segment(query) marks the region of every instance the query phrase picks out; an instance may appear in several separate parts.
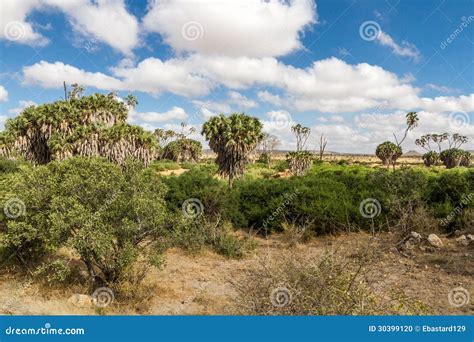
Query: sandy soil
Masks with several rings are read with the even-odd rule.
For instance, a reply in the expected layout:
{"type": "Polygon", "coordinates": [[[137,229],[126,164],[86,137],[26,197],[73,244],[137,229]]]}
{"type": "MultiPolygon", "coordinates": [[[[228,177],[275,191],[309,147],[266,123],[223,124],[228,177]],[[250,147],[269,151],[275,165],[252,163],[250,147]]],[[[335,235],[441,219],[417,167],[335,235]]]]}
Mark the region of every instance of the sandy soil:
{"type": "Polygon", "coordinates": [[[179,168],[181,169],[169,170],[168,170],[157,172],[160,175],[165,176],[174,175],[178,176],[185,172],[189,171],[189,169],[179,168]]]}
{"type": "MultiPolygon", "coordinates": [[[[451,306],[448,301],[448,294],[451,289],[461,286],[467,289],[474,297],[474,246],[460,246],[452,239],[443,238],[444,247],[436,252],[424,252],[418,249],[411,257],[403,256],[393,248],[395,241],[394,236],[386,233],[375,237],[365,233],[351,233],[334,237],[330,236],[312,239],[308,244],[290,247],[278,236],[274,236],[270,239],[257,239],[259,245],[252,254],[241,260],[228,259],[208,251],[193,255],[178,249],[171,249],[166,252],[166,264],[162,270],[153,270],[147,276],[146,283],[153,286],[152,298],[137,305],[124,305],[117,301],[105,309],[107,314],[162,314],[166,315],[187,314],[232,314],[237,293],[231,282],[239,281],[245,270],[255,267],[260,263],[279,258],[280,254],[290,252],[315,258],[328,250],[336,250],[344,255],[351,255],[356,249],[370,246],[377,249],[376,262],[370,266],[366,275],[375,291],[390,288],[401,289],[406,295],[417,299],[426,304],[433,314],[474,314],[474,300],[459,309],[451,306]]],[[[47,291],[10,275],[2,275],[0,279],[0,314],[49,314],[53,315],[74,314],[95,314],[99,312],[93,305],[78,307],[67,298],[80,290],[74,288],[47,291]]]]}

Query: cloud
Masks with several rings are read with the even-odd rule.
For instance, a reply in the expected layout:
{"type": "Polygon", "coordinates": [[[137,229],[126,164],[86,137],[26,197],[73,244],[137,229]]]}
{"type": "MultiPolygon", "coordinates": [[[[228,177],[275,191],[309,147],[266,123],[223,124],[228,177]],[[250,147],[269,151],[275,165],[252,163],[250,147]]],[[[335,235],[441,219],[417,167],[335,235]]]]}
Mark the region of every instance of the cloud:
{"type": "Polygon", "coordinates": [[[154,123],[170,121],[175,120],[187,120],[188,116],[184,109],[180,107],[174,106],[173,108],[165,112],[137,112],[134,110],[130,110],[129,115],[129,122],[139,122],[154,123]]]}
{"type": "Polygon", "coordinates": [[[284,104],[284,102],[279,95],[276,95],[271,93],[267,91],[259,91],[258,93],[257,91],[257,96],[261,102],[267,102],[277,106],[283,106],[284,104]]]}
{"type": "Polygon", "coordinates": [[[43,11],[48,10],[56,10],[65,14],[74,31],[87,39],[102,42],[125,54],[130,55],[132,50],[139,42],[138,36],[139,32],[138,20],[127,11],[123,0],[99,0],[95,1],[83,0],[70,0],[66,1],[56,0],[23,0],[19,1],[2,1],[2,14],[0,18],[0,38],[23,44],[35,46],[44,46],[50,41],[40,33],[34,30],[35,25],[27,21],[27,17],[35,10],[43,11]]]}
{"type": "Polygon", "coordinates": [[[8,100],[8,92],[1,84],[0,86],[0,102],[4,102],[8,100]]]}
{"type": "Polygon", "coordinates": [[[416,46],[408,42],[404,41],[400,44],[396,43],[392,37],[383,31],[379,31],[376,40],[380,44],[391,48],[394,54],[404,57],[408,57],[413,59],[415,61],[419,61],[421,57],[420,53],[416,46]]]}
{"type": "Polygon", "coordinates": [[[18,107],[9,109],[8,112],[10,115],[15,116],[19,115],[25,108],[32,106],[37,106],[37,103],[33,101],[27,100],[20,100],[19,103],[18,107]]]}
{"type": "Polygon", "coordinates": [[[83,0],[64,1],[60,0],[45,0],[47,4],[64,12],[69,20],[75,32],[88,38],[100,41],[125,54],[130,55],[132,50],[138,43],[139,26],[137,18],[129,13],[126,8],[123,0],[99,0],[95,1],[83,0]]]}
{"type": "Polygon", "coordinates": [[[240,1],[230,0],[214,1],[211,6],[207,0],[199,0],[190,2],[162,0],[155,0],[150,3],[150,8],[143,20],[144,27],[147,31],[160,33],[165,42],[178,52],[196,52],[206,54],[215,54],[231,56],[245,56],[256,57],[285,55],[291,52],[303,48],[299,37],[306,26],[316,23],[317,18],[315,3],[311,0],[295,0],[285,1],[271,0],[267,1],[259,0],[240,1]]]}
{"type": "Polygon", "coordinates": [[[70,84],[77,83],[86,86],[104,90],[121,90],[123,87],[122,82],[119,80],[99,72],[87,72],[81,69],[60,62],[50,63],[41,60],[40,62],[30,66],[23,67],[23,79],[22,83],[26,85],[38,85],[44,88],[59,88],[63,86],[63,82],[70,84]]]}
{"type": "Polygon", "coordinates": [[[40,8],[43,2],[36,0],[23,0],[21,1],[1,1],[0,30],[0,38],[12,42],[34,46],[45,46],[50,41],[40,33],[34,30],[34,24],[26,20],[29,13],[40,8]]]}
{"type": "Polygon", "coordinates": [[[438,85],[430,83],[428,83],[425,87],[439,92],[446,93],[452,93],[460,91],[457,89],[445,86],[438,85]]]}
{"type": "Polygon", "coordinates": [[[123,83],[126,88],[149,93],[153,95],[158,95],[163,92],[167,91],[178,95],[189,96],[199,96],[208,94],[213,87],[212,82],[192,70],[185,60],[172,58],[165,61],[164,62],[157,58],[147,58],[141,62],[135,67],[116,67],[111,69],[114,75],[123,79],[123,83]]]}
{"type": "Polygon", "coordinates": [[[228,93],[229,99],[228,101],[232,104],[236,105],[237,107],[247,109],[257,107],[257,103],[254,101],[250,99],[235,91],[229,91],[228,93]]]}
{"type": "MultiPolygon", "coordinates": [[[[157,58],[148,58],[142,61],[135,67],[116,67],[111,69],[113,76],[89,72],[58,62],[54,63],[42,62],[23,68],[24,84],[34,84],[49,88],[60,88],[63,80],[69,83],[75,82],[100,89],[140,91],[156,96],[164,92],[168,92],[193,98],[206,95],[219,86],[227,87],[230,92],[226,103],[249,108],[256,105],[253,100],[245,98],[235,90],[249,89],[256,87],[269,87],[280,90],[282,95],[276,95],[261,90],[257,95],[259,99],[281,105],[289,109],[300,111],[315,111],[337,113],[362,111],[383,106],[387,109],[443,111],[458,111],[469,112],[474,111],[474,94],[456,97],[419,98],[421,90],[411,84],[412,78],[401,77],[378,66],[365,63],[351,64],[334,57],[316,61],[308,68],[299,68],[285,64],[274,58],[256,58],[192,55],[184,58],[173,58],[163,61],[157,58]]],[[[207,109],[212,110],[208,105],[207,109]]]]}

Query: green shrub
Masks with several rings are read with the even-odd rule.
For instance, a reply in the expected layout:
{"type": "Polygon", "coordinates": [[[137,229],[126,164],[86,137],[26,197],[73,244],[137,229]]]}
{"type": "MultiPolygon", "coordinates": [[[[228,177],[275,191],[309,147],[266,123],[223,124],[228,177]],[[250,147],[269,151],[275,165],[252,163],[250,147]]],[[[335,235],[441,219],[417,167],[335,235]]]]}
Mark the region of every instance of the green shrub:
{"type": "MultiPolygon", "coordinates": [[[[47,165],[34,168],[24,168],[8,177],[2,182],[0,199],[4,200],[13,196],[25,203],[24,214],[15,218],[1,217],[5,228],[0,234],[2,247],[12,253],[25,264],[30,264],[63,246],[71,248],[77,253],[86,266],[91,279],[107,284],[117,282],[130,271],[134,262],[141,256],[147,255],[142,243],[151,244],[164,235],[166,211],[164,196],[166,189],[159,177],[152,169],[144,169],[137,163],[129,163],[122,169],[116,165],[101,159],[71,158],[63,162],[53,162],[47,165]]],[[[150,257],[150,262],[157,259],[150,257]]]]}
{"type": "Polygon", "coordinates": [[[176,162],[197,162],[202,154],[202,144],[198,141],[190,139],[179,139],[169,143],[164,147],[162,157],[176,162]]]}
{"type": "Polygon", "coordinates": [[[229,216],[235,217],[239,216],[238,200],[236,192],[231,192],[223,181],[214,177],[208,168],[195,168],[178,176],[172,176],[164,178],[163,181],[166,185],[168,189],[165,199],[169,210],[174,213],[181,214],[183,209],[182,207],[184,202],[189,199],[197,199],[202,203],[203,211],[206,217],[221,217],[225,220],[229,219],[229,216]]]}
{"type": "Polygon", "coordinates": [[[247,240],[236,237],[228,226],[224,224],[219,220],[209,220],[201,216],[194,218],[181,217],[174,221],[173,229],[169,232],[170,245],[179,247],[192,252],[196,252],[200,251],[205,247],[209,247],[217,253],[232,258],[242,258],[247,251],[251,247],[247,240]]]}
{"type": "Polygon", "coordinates": [[[440,159],[439,153],[435,151],[431,151],[426,153],[422,156],[422,157],[424,164],[429,167],[437,165],[440,159]]]}
{"type": "Polygon", "coordinates": [[[5,174],[14,172],[18,171],[21,164],[22,164],[20,161],[16,160],[9,159],[5,157],[0,157],[0,174],[5,174]]]}
{"type": "Polygon", "coordinates": [[[159,160],[161,161],[156,161],[152,163],[149,167],[154,170],[154,171],[159,172],[170,170],[176,170],[181,168],[180,164],[176,162],[168,160],[159,160]]]}

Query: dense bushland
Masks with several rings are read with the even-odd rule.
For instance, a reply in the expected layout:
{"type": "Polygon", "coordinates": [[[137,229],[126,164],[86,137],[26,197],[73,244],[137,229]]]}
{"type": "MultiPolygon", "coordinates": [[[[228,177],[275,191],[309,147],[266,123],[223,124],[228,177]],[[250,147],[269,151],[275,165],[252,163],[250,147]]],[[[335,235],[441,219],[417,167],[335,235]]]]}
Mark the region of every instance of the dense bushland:
{"type": "MultiPolygon", "coordinates": [[[[246,177],[236,182],[233,189],[227,188],[208,171],[191,172],[164,181],[170,186],[166,199],[168,206],[178,208],[184,199],[191,197],[201,198],[209,215],[220,214],[223,218],[231,220],[235,227],[246,228],[262,232],[282,231],[284,223],[303,226],[318,234],[346,230],[376,230],[400,227],[402,219],[409,221],[415,219],[412,214],[419,209],[423,209],[429,215],[439,221],[439,227],[451,231],[463,227],[465,213],[474,206],[472,202],[464,203],[466,198],[474,191],[474,173],[473,169],[431,170],[420,168],[410,168],[391,171],[360,166],[345,166],[320,164],[315,166],[306,176],[286,178],[264,178],[246,177]],[[376,212],[373,218],[368,218],[361,215],[360,206],[365,199],[373,199],[380,203],[380,210],[376,212]],[[442,224],[441,220],[457,209],[460,211],[448,223],[442,224]]],[[[405,227],[411,222],[404,222],[405,227]]],[[[250,168],[249,172],[256,172],[250,168]]]]}
{"type": "Polygon", "coordinates": [[[151,265],[159,266],[163,260],[162,253],[167,247],[176,246],[195,252],[207,246],[221,254],[240,258],[251,245],[246,239],[238,238],[232,232],[233,227],[263,234],[293,230],[298,233],[303,232],[305,240],[310,235],[358,230],[418,230],[434,224],[430,229],[443,229],[449,232],[467,227],[469,218],[473,210],[474,170],[466,168],[446,170],[418,168],[404,168],[392,171],[361,166],[334,165],[318,163],[304,176],[285,178],[272,178],[280,164],[271,169],[261,163],[249,166],[249,175],[237,180],[232,188],[223,180],[215,176],[216,168],[214,164],[194,164],[190,170],[178,176],[160,176],[158,170],[179,167],[176,163],[158,162],[146,168],[141,164],[130,161],[121,166],[103,159],[74,157],[64,161],[35,166],[25,162],[0,160],[0,202],[3,209],[0,215],[0,254],[2,263],[16,261],[28,269],[35,267],[45,271],[51,279],[65,279],[71,270],[68,262],[58,252],[63,248],[70,250],[74,257],[81,260],[91,282],[95,284],[115,284],[131,277],[143,278],[146,269],[151,265]],[[189,198],[200,202],[198,215],[190,217],[186,215],[183,205],[189,198]],[[371,198],[372,206],[367,214],[360,205],[371,198]],[[143,272],[136,272],[136,264],[142,265],[143,272]]]}

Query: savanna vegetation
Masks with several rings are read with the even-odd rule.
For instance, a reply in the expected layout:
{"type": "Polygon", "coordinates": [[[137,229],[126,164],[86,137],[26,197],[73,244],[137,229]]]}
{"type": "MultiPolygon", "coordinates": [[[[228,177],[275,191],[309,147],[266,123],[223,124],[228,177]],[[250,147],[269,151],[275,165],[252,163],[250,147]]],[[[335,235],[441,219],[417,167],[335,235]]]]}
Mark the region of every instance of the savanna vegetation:
{"type": "MultiPolygon", "coordinates": [[[[0,215],[0,253],[2,268],[20,271],[49,284],[80,283],[86,288],[108,287],[125,297],[142,282],[151,268],[161,269],[165,261],[164,253],[171,248],[180,248],[194,254],[206,248],[229,258],[243,258],[256,247],[250,236],[260,237],[278,233],[300,236],[299,242],[317,236],[347,232],[395,232],[403,237],[411,231],[433,231],[451,234],[468,229],[473,216],[474,169],[470,168],[470,154],[459,148],[468,138],[458,135],[428,135],[417,140],[417,144],[429,150],[423,157],[424,165],[393,169],[323,162],[323,156],[328,140],[320,135],[320,152],[315,154],[305,148],[311,132],[309,128],[298,124],[291,128],[297,142],[296,151],[287,153],[286,160],[279,161],[272,159],[279,140],[263,132],[262,123],[256,118],[240,113],[213,117],[203,125],[202,134],[216,155],[215,161],[201,159],[202,149],[201,143],[188,137],[195,131],[183,123],[181,132],[158,130],[150,132],[126,123],[128,110],[138,103],[132,95],[120,102],[115,94],[82,96],[82,87],[75,85],[66,100],[25,109],[17,118],[8,121],[0,137],[0,199],[3,209],[0,215]],[[187,169],[181,175],[162,175],[162,170],[187,169]],[[80,277],[71,259],[79,260],[80,277]],[[430,142],[437,143],[438,151],[431,151],[430,142]],[[258,161],[251,163],[252,152],[258,154],[258,161]],[[443,141],[450,141],[447,149],[440,148],[443,141]],[[291,177],[280,177],[288,169],[291,177]],[[441,160],[447,168],[437,166],[441,160]]],[[[248,274],[247,284],[251,289],[237,285],[243,292],[242,303],[255,303],[250,313],[263,314],[364,314],[397,312],[393,307],[387,308],[369,294],[371,290],[359,282],[359,274],[344,273],[349,265],[327,255],[318,265],[300,261],[281,262],[270,275],[266,270],[248,274]],[[294,285],[297,293],[308,293],[282,311],[267,301],[268,291],[283,279],[294,285]],[[312,301],[310,294],[322,288],[328,291],[312,301]],[[368,298],[372,305],[360,303],[360,298],[368,298]],[[339,296],[348,285],[350,290],[339,296]]],[[[407,127],[402,138],[394,143],[387,141],[378,146],[376,153],[385,166],[395,166],[408,132],[419,123],[416,112],[407,113],[407,127]]]]}

